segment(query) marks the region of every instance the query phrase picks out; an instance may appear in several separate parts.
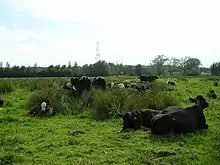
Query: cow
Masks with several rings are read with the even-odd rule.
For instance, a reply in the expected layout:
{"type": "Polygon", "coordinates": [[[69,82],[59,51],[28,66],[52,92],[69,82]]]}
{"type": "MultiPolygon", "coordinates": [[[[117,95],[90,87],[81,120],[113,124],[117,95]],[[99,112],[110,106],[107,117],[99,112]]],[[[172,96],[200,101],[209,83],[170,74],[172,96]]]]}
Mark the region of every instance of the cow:
{"type": "Polygon", "coordinates": [[[136,130],[142,128],[150,128],[151,126],[151,119],[152,119],[154,115],[159,114],[160,112],[155,110],[149,109],[138,109],[140,110],[135,110],[131,112],[127,112],[123,114],[119,114],[119,117],[123,118],[123,126],[121,130],[118,132],[122,132],[124,130],[128,129],[132,129],[136,130]]]}
{"type": "Polygon", "coordinates": [[[52,110],[53,112],[52,108],[49,108],[46,102],[42,102],[41,104],[37,104],[32,108],[28,114],[32,116],[43,117],[41,116],[47,117],[52,115],[52,110]]]}
{"type": "Polygon", "coordinates": [[[91,89],[91,81],[88,77],[84,76],[80,77],[79,79],[79,77],[73,78],[70,79],[71,84],[74,86],[79,97],[80,95],[81,97],[82,92],[86,91],[90,91],[91,89]]]}
{"type": "Polygon", "coordinates": [[[96,87],[94,88],[106,89],[106,82],[104,78],[99,76],[97,77],[95,77],[92,81],[92,86],[96,87]]]}
{"type": "Polygon", "coordinates": [[[172,86],[176,86],[176,82],[168,81],[167,84],[168,85],[172,86]]]}
{"type": "Polygon", "coordinates": [[[212,99],[216,99],[217,97],[217,95],[214,90],[209,90],[208,94],[207,95],[208,97],[212,99]]]}
{"type": "Polygon", "coordinates": [[[129,87],[136,89],[139,91],[143,91],[147,89],[150,89],[148,88],[147,88],[143,85],[139,84],[141,83],[138,83],[133,82],[129,84],[129,87]]]}
{"type": "Polygon", "coordinates": [[[172,132],[175,133],[192,133],[198,130],[203,129],[208,129],[208,125],[206,124],[206,120],[203,111],[205,108],[209,107],[209,104],[203,96],[199,95],[195,98],[190,98],[191,102],[193,102],[196,104],[194,105],[189,107],[183,108],[176,106],[169,107],[165,109],[166,111],[165,115],[166,114],[170,115],[172,118],[172,132]]]}
{"type": "Polygon", "coordinates": [[[0,107],[4,106],[4,100],[0,98],[0,107]]]}
{"type": "Polygon", "coordinates": [[[172,129],[172,120],[173,120],[171,116],[171,115],[165,113],[162,113],[154,115],[151,121],[151,133],[159,135],[162,135],[171,133],[172,129]]]}
{"type": "Polygon", "coordinates": [[[158,77],[153,75],[149,76],[144,75],[140,75],[139,78],[141,82],[143,81],[154,82],[157,78],[158,80],[158,77]]]}
{"type": "Polygon", "coordinates": [[[127,112],[123,114],[119,114],[119,117],[123,118],[123,126],[121,130],[118,132],[121,132],[128,129],[132,129],[136,130],[140,128],[141,126],[141,122],[140,115],[138,111],[133,111],[135,112],[127,112]]]}

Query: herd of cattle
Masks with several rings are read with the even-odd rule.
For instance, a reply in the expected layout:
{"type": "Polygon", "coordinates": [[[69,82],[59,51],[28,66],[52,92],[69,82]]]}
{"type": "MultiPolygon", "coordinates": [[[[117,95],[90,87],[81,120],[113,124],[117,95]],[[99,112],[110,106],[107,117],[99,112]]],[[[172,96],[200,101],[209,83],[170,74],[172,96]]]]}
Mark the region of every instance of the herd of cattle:
{"type": "MultiPolygon", "coordinates": [[[[79,96],[83,93],[81,92],[87,91],[87,92],[91,90],[93,88],[91,87],[98,89],[103,89],[103,90],[111,88],[131,88],[136,89],[139,91],[144,91],[149,90],[149,83],[153,82],[154,81],[159,78],[156,76],[148,76],[142,75],[139,77],[140,81],[140,82],[132,82],[126,81],[119,83],[118,84],[113,82],[111,83],[107,83],[105,80],[105,78],[99,76],[97,77],[88,77],[84,76],[80,77],[70,78],[70,80],[63,85],[63,89],[67,89],[72,90],[77,93],[78,97],[79,96]],[[145,84],[141,83],[142,82],[146,82],[145,84]]],[[[176,83],[174,82],[168,82],[168,85],[176,85],[176,83]]]]}
{"type": "MultiPolygon", "coordinates": [[[[193,105],[185,108],[177,106],[170,106],[165,109],[161,110],[145,109],[135,110],[118,115],[123,119],[123,128],[119,132],[129,129],[133,129],[135,130],[144,128],[145,129],[150,129],[153,134],[158,134],[181,133],[191,133],[201,129],[208,129],[205,116],[203,110],[209,107],[209,104],[206,100],[202,95],[199,95],[195,98],[189,98],[189,101],[195,105],[193,105]]],[[[159,78],[156,76],[143,76],[143,75],[139,77],[141,82],[148,82],[144,84],[135,82],[126,82],[115,84],[117,83],[109,83],[107,84],[104,78],[99,76],[93,78],[84,76],[80,77],[70,78],[70,80],[63,85],[63,89],[73,90],[77,95],[77,96],[81,96],[82,92],[89,91],[93,88],[98,88],[104,90],[110,88],[134,88],[140,91],[149,90],[149,84],[159,78]]],[[[51,116],[53,112],[52,113],[52,108],[48,107],[46,102],[42,102],[41,104],[34,107],[29,112],[30,115],[35,116],[51,116]]],[[[216,99],[217,95],[214,90],[210,90],[206,96],[212,99],[216,99]]],[[[167,85],[176,86],[176,82],[167,81],[167,85]]],[[[4,105],[4,101],[0,98],[0,107],[4,105]]],[[[219,85],[214,82],[214,87],[219,85]]]]}
{"type": "Polygon", "coordinates": [[[205,108],[209,107],[209,104],[203,96],[199,95],[195,98],[189,98],[189,99],[194,105],[187,107],[183,108],[178,106],[171,106],[166,108],[166,109],[159,111],[158,110],[146,109],[136,110],[131,112],[127,112],[123,114],[119,114],[120,117],[123,118],[123,127],[119,132],[123,131],[127,129],[132,129],[136,130],[142,128],[149,128],[153,134],[157,134],[159,135],[163,134],[176,133],[192,133],[198,130],[204,129],[208,129],[208,125],[207,125],[205,116],[203,112],[205,108]]]}

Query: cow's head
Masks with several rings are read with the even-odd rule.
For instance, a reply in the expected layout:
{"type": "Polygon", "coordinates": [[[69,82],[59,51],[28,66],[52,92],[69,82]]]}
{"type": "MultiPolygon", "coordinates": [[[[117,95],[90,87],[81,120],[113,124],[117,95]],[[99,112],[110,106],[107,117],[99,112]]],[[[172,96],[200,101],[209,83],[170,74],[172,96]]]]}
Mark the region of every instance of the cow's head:
{"type": "Polygon", "coordinates": [[[131,128],[132,122],[132,117],[133,119],[132,114],[131,112],[127,112],[123,114],[119,114],[119,115],[123,120],[123,129],[130,128],[131,128]]]}
{"type": "Polygon", "coordinates": [[[75,86],[77,86],[78,82],[79,82],[79,78],[77,77],[75,78],[71,77],[70,80],[71,84],[75,86]]]}
{"type": "Polygon", "coordinates": [[[209,104],[203,96],[199,95],[195,98],[195,104],[196,104],[202,107],[202,109],[204,109],[210,106],[209,105],[209,104]]]}
{"type": "Polygon", "coordinates": [[[141,124],[139,118],[140,120],[140,114],[138,112],[134,111],[135,112],[127,112],[123,114],[119,114],[119,117],[123,118],[123,129],[125,129],[130,128],[135,129],[139,128],[140,124],[141,124]]]}

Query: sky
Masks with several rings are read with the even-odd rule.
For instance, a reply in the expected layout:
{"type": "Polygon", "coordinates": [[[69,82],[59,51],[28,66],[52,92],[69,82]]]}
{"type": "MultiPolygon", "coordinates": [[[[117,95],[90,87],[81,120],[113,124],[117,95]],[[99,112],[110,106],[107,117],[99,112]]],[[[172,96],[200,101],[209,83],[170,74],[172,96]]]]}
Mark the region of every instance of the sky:
{"type": "Polygon", "coordinates": [[[4,65],[7,61],[12,65],[34,65],[36,62],[39,66],[58,65],[68,64],[68,61],[76,62],[81,65],[95,63],[96,47],[96,43],[99,41],[100,59],[110,62],[116,62],[135,65],[138,64],[148,65],[156,55],[162,54],[168,57],[175,57],[180,58],[186,56],[199,58],[205,67],[209,67],[213,62],[220,61],[220,0],[118,0],[0,0],[0,58],[4,65]]]}

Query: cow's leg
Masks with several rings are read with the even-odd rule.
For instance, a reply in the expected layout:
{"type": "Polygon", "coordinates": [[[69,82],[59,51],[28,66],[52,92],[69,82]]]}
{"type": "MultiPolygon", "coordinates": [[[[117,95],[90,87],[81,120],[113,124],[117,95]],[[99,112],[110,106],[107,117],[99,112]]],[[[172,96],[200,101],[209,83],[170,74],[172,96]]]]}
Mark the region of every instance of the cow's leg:
{"type": "Polygon", "coordinates": [[[206,119],[203,112],[202,112],[197,116],[199,117],[198,120],[198,124],[197,129],[208,129],[208,126],[206,122],[206,119]]]}

